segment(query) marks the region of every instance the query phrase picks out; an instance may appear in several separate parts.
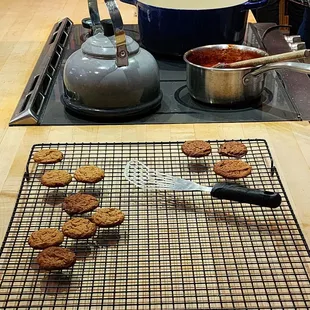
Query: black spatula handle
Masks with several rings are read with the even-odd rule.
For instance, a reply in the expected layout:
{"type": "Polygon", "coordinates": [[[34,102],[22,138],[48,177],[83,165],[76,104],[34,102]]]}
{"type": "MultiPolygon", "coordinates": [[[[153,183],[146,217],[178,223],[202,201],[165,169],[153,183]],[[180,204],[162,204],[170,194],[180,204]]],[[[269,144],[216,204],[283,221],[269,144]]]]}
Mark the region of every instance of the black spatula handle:
{"type": "Polygon", "coordinates": [[[250,189],[236,184],[228,183],[218,183],[213,186],[211,192],[211,196],[219,199],[223,199],[235,201],[243,203],[247,203],[272,208],[276,208],[280,206],[281,202],[281,196],[277,193],[267,191],[263,191],[255,189],[250,189]]]}

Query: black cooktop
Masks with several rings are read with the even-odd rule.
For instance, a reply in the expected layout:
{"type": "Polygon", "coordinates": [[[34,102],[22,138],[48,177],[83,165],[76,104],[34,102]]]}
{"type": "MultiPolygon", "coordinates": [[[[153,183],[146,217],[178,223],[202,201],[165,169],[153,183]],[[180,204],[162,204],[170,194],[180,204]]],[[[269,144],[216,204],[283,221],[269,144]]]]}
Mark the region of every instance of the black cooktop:
{"type": "MultiPolygon", "coordinates": [[[[182,59],[170,58],[154,55],[158,62],[160,70],[161,88],[164,95],[160,106],[156,111],[149,115],[130,117],[102,119],[95,113],[91,116],[80,115],[66,108],[61,101],[61,97],[64,91],[62,74],[64,65],[69,56],[80,47],[83,42],[89,36],[89,31],[80,25],[75,25],[67,18],[54,26],[54,27],[22,96],[17,108],[11,120],[10,125],[78,125],[101,124],[144,124],[167,123],[194,123],[217,122],[252,122],[257,121],[261,122],[310,119],[310,98],[305,98],[310,81],[307,75],[290,72],[269,72],[266,77],[265,89],[260,100],[239,105],[229,106],[207,105],[194,100],[190,96],[186,87],[186,77],[185,64],[182,59]]],[[[260,36],[271,24],[254,24],[248,27],[245,44],[267,49],[270,54],[289,51],[289,47],[281,34],[277,29],[272,35],[265,38],[264,47],[261,43],[260,36]]],[[[139,33],[136,25],[126,25],[125,33],[139,42],[139,33]]]]}

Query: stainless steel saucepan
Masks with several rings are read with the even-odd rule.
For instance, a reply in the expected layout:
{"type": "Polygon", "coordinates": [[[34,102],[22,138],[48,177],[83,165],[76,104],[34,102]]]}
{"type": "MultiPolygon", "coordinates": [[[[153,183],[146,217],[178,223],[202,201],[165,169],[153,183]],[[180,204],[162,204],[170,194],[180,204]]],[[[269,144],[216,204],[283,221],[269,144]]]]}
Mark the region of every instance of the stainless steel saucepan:
{"type": "Polygon", "coordinates": [[[219,45],[209,45],[200,47],[190,50],[184,54],[184,58],[187,68],[187,85],[190,95],[197,100],[205,103],[214,104],[230,104],[248,101],[259,98],[264,88],[265,77],[265,73],[270,70],[287,69],[303,73],[310,74],[310,64],[294,62],[281,62],[253,67],[230,69],[232,68],[219,68],[207,67],[199,64],[202,57],[208,57],[208,53],[211,55],[219,50],[234,49],[244,52],[256,53],[260,56],[269,56],[266,52],[256,48],[240,45],[234,45],[223,44],[219,45]]]}

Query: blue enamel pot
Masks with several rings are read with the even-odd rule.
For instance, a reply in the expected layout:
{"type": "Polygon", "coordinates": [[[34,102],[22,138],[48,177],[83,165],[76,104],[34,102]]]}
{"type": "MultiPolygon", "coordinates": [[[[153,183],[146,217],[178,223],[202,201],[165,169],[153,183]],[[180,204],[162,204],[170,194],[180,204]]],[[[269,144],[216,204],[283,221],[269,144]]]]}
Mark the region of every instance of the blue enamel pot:
{"type": "Polygon", "coordinates": [[[185,0],[120,0],[123,2],[137,6],[139,30],[142,44],[145,48],[154,53],[160,54],[182,56],[186,51],[199,46],[214,44],[242,44],[245,33],[248,14],[249,10],[261,7],[268,3],[268,0],[249,0],[245,3],[244,0],[185,0]]]}

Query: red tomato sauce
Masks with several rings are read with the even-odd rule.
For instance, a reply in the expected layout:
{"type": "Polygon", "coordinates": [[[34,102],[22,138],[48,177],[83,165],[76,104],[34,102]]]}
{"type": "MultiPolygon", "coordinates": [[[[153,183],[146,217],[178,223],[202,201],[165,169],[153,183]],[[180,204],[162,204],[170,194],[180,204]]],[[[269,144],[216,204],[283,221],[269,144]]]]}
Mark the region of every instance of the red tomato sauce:
{"type": "Polygon", "coordinates": [[[237,49],[231,48],[226,49],[213,49],[197,50],[188,55],[187,58],[188,61],[194,64],[206,67],[212,67],[220,63],[231,63],[239,61],[257,58],[262,57],[263,55],[253,51],[245,51],[237,49]]]}

